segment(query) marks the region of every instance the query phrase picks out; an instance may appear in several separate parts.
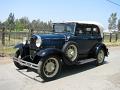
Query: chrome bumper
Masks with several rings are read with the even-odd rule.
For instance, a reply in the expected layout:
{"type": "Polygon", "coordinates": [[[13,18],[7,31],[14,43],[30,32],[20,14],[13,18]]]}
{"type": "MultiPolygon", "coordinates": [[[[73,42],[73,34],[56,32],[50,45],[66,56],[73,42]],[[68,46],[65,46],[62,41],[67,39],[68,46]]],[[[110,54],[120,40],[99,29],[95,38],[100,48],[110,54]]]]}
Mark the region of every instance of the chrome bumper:
{"type": "Polygon", "coordinates": [[[14,61],[20,64],[21,65],[23,65],[34,69],[38,69],[38,64],[36,64],[29,62],[23,60],[19,58],[13,57],[13,61],[14,61]]]}

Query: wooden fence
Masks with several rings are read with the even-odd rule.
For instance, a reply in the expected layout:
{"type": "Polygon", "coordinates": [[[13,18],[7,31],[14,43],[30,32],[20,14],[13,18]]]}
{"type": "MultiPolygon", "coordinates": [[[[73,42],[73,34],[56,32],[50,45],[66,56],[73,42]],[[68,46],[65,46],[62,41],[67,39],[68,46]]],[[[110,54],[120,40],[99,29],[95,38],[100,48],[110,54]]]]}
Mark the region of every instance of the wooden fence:
{"type": "MultiPolygon", "coordinates": [[[[0,31],[0,53],[5,53],[3,52],[4,48],[13,48],[16,44],[24,42],[23,41],[23,37],[28,37],[29,38],[33,32],[32,33],[28,32],[8,32],[0,31]]],[[[104,42],[120,42],[120,33],[110,33],[112,34],[108,33],[104,33],[104,42]]],[[[48,33],[49,32],[44,32],[44,33],[48,33]]],[[[38,33],[38,32],[34,32],[34,33],[38,33]]],[[[41,33],[43,32],[39,32],[40,33],[41,33]]]]}

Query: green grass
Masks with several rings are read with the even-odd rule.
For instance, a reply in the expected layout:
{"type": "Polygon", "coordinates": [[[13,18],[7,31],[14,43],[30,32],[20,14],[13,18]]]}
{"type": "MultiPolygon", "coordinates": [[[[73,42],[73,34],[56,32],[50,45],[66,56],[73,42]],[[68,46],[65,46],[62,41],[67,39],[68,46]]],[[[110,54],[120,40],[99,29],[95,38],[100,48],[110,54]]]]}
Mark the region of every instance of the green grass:
{"type": "Polygon", "coordinates": [[[119,46],[120,46],[120,42],[118,40],[117,42],[113,41],[114,42],[104,42],[106,46],[107,45],[108,47],[112,46],[110,47],[119,46]]]}
{"type": "Polygon", "coordinates": [[[16,51],[16,49],[12,47],[4,47],[0,48],[0,55],[3,56],[13,56],[16,51]]]}

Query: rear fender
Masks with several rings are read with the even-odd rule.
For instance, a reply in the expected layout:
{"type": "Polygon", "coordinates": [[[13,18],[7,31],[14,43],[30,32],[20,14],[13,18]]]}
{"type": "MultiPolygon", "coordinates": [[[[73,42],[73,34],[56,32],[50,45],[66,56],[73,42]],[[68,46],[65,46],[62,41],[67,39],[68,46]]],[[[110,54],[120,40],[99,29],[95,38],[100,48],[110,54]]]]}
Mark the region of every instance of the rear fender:
{"type": "Polygon", "coordinates": [[[93,53],[94,51],[95,57],[97,55],[98,51],[102,48],[104,50],[105,54],[105,56],[108,56],[108,50],[105,44],[101,43],[98,43],[95,47],[93,53]]]}

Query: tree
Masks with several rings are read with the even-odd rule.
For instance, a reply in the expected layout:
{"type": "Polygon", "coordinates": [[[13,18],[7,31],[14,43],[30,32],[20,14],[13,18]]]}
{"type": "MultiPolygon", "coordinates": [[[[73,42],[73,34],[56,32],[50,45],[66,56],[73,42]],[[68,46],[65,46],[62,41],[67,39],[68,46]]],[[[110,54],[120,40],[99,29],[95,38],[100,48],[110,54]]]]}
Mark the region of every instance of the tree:
{"type": "Polygon", "coordinates": [[[28,18],[29,17],[23,17],[19,19],[20,23],[23,25],[23,29],[29,29],[29,26],[30,22],[28,18]]]}
{"type": "Polygon", "coordinates": [[[116,23],[117,17],[117,13],[112,13],[110,16],[110,18],[108,20],[109,25],[108,26],[109,31],[112,32],[114,30],[115,31],[117,27],[116,23]]]}
{"type": "Polygon", "coordinates": [[[13,13],[10,13],[8,19],[7,18],[8,23],[8,27],[11,33],[11,30],[14,30],[15,28],[15,18],[13,13]]]}
{"type": "Polygon", "coordinates": [[[48,21],[48,29],[51,33],[52,29],[52,21],[50,21],[52,20],[48,21]]]}
{"type": "Polygon", "coordinates": [[[24,28],[19,19],[16,19],[15,22],[15,30],[18,31],[23,31],[24,28]]]}
{"type": "Polygon", "coordinates": [[[5,26],[3,22],[1,25],[2,32],[1,37],[2,35],[1,39],[2,37],[2,45],[5,45],[5,26]]]}
{"type": "MultiPolygon", "coordinates": [[[[7,22],[8,26],[8,30],[10,30],[10,32],[15,29],[15,21],[14,23],[15,18],[13,13],[10,13],[8,18],[6,22],[7,22]]],[[[9,42],[10,40],[10,33],[9,35],[9,42]]]]}
{"type": "Polygon", "coordinates": [[[0,29],[2,29],[2,24],[0,20],[0,29]]]}
{"type": "Polygon", "coordinates": [[[118,21],[118,25],[117,25],[119,33],[120,31],[120,18],[118,21]]]}
{"type": "Polygon", "coordinates": [[[52,28],[52,21],[45,22],[41,21],[40,20],[39,18],[38,20],[34,20],[32,21],[30,27],[31,25],[31,29],[35,31],[45,33],[47,30],[47,32],[51,32],[52,28]]]}

